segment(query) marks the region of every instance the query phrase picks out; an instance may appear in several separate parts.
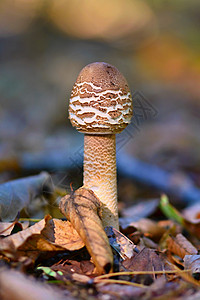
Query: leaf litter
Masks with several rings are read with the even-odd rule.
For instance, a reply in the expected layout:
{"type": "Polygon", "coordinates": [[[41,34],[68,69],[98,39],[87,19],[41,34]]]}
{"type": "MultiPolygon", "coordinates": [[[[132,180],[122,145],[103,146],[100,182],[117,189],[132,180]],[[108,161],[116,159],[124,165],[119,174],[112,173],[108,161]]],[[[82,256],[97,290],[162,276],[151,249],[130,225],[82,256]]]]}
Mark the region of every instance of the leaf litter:
{"type": "MultiPolygon", "coordinates": [[[[91,190],[83,187],[60,199],[60,210],[67,220],[53,218],[49,215],[29,226],[27,222],[22,222],[17,219],[13,222],[0,222],[0,228],[2,233],[0,239],[0,285],[2,289],[2,299],[8,299],[5,297],[7,286],[2,274],[7,274],[9,279],[19,286],[26,284],[28,288],[22,290],[20,295],[21,299],[33,299],[25,297],[34,288],[39,293],[43,281],[49,284],[43,292],[49,295],[49,285],[54,285],[57,293],[57,298],[76,299],[101,299],[106,295],[112,299],[123,299],[124,297],[146,299],[165,299],[169,297],[176,299],[183,297],[186,291],[190,291],[191,295],[198,295],[200,271],[199,244],[199,214],[197,210],[194,219],[187,217],[187,210],[180,212],[171,205],[167,197],[163,194],[159,205],[157,200],[152,200],[151,205],[134,205],[139,213],[137,218],[128,213],[128,208],[123,215],[121,231],[108,227],[103,229],[101,221],[101,203],[91,190]],[[13,271],[8,269],[17,267],[25,272],[29,271],[37,280],[32,277],[28,278],[18,271],[22,283],[19,284],[17,279],[13,279],[13,271]],[[151,217],[159,207],[161,216],[168,219],[157,221],[151,217]],[[17,223],[18,233],[13,230],[17,223]],[[147,207],[147,211],[143,213],[142,208],[147,207]]],[[[11,216],[15,214],[11,208],[11,216]]],[[[12,299],[18,299],[16,294],[12,299]]],[[[134,211],[133,205],[130,211],[134,211]]]]}
{"type": "Polygon", "coordinates": [[[60,204],[60,210],[67,218],[72,224],[79,234],[84,242],[92,258],[97,269],[100,274],[105,273],[112,271],[113,265],[113,260],[112,253],[108,238],[104,230],[101,220],[101,204],[93,192],[93,191],[83,187],[70,194],[61,199],[60,204]]]}
{"type": "MultiPolygon", "coordinates": [[[[0,220],[5,221],[10,221],[16,218],[19,211],[32,205],[35,207],[33,203],[37,198],[40,198],[40,203],[45,192],[53,193],[50,174],[46,172],[41,172],[39,175],[31,176],[10,181],[6,182],[7,183],[0,184],[0,220]]],[[[40,206],[37,208],[39,209],[42,207],[40,206]]]]}

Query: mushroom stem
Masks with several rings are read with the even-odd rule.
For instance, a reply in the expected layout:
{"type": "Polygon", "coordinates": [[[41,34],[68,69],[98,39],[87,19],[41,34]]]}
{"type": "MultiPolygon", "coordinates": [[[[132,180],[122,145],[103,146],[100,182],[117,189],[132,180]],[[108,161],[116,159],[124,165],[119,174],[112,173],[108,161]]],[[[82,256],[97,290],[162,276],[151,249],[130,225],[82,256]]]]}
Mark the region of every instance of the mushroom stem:
{"type": "Polygon", "coordinates": [[[93,190],[102,203],[102,221],[104,227],[108,226],[112,226],[117,229],[119,229],[118,215],[117,198],[117,191],[116,168],[116,147],[115,134],[108,134],[104,135],[92,134],[94,135],[85,134],[84,139],[84,186],[85,186],[93,190]]]}

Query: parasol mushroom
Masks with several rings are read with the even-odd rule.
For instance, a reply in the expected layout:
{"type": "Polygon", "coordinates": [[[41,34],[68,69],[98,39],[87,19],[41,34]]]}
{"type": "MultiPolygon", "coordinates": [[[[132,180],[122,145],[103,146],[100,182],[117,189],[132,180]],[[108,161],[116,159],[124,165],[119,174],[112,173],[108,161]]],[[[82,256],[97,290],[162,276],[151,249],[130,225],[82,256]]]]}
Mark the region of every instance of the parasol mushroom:
{"type": "Polygon", "coordinates": [[[102,203],[102,218],[103,226],[112,226],[119,229],[117,198],[116,160],[116,145],[115,134],[120,132],[130,123],[132,115],[132,100],[130,91],[126,80],[122,74],[112,65],[102,62],[95,62],[84,67],[79,74],[72,90],[69,107],[69,117],[73,126],[79,131],[85,134],[84,139],[84,186],[88,188],[92,189],[102,203]]]}

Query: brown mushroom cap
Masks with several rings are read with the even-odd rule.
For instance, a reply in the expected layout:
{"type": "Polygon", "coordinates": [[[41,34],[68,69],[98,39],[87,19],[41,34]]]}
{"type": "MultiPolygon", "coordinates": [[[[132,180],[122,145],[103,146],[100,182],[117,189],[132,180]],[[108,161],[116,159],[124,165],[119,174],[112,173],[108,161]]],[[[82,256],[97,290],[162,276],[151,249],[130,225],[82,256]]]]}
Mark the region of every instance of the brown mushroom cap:
{"type": "Polygon", "coordinates": [[[132,100],[130,91],[126,80],[122,74],[112,65],[102,62],[95,62],[84,67],[79,74],[72,90],[69,107],[69,117],[73,126],[79,131],[90,134],[113,134],[121,132],[131,121],[132,113],[132,100]]]}

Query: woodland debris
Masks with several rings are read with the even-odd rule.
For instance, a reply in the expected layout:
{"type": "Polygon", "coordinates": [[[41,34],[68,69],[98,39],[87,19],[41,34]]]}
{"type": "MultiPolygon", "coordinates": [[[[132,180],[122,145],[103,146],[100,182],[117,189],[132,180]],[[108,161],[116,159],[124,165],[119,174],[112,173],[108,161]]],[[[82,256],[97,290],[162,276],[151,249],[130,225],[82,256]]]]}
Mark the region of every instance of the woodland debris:
{"type": "Polygon", "coordinates": [[[101,204],[100,202],[92,190],[82,187],[61,199],[60,204],[60,210],[67,218],[71,222],[73,226],[81,237],[87,248],[97,269],[100,274],[107,273],[111,271],[113,266],[113,256],[111,248],[106,234],[103,227],[101,220],[101,204]]]}
{"type": "MultiPolygon", "coordinates": [[[[18,271],[10,270],[6,268],[0,268],[0,298],[3,300],[31,300],[47,300],[45,299],[52,300],[62,300],[64,296],[62,292],[57,289],[51,287],[38,282],[34,279],[30,277],[29,278],[18,271]]],[[[73,300],[73,298],[69,297],[68,300],[73,300]]]]}
{"type": "Polygon", "coordinates": [[[177,234],[176,237],[168,236],[167,240],[166,241],[168,249],[171,253],[173,253],[177,255],[181,258],[183,259],[185,256],[186,255],[190,254],[190,255],[199,253],[198,252],[198,251],[185,237],[181,234],[177,234]]]}
{"type": "Polygon", "coordinates": [[[73,227],[70,222],[53,219],[49,216],[46,216],[44,219],[28,228],[19,232],[2,239],[0,245],[0,252],[6,256],[11,258],[15,258],[16,256],[25,255],[29,256],[34,253],[36,253],[36,258],[40,251],[50,251],[77,250],[83,247],[84,243],[76,231],[73,227]]]}
{"type": "Polygon", "coordinates": [[[124,261],[126,258],[130,258],[136,254],[134,253],[138,253],[139,251],[134,243],[119,231],[116,229],[112,227],[106,227],[105,230],[107,235],[109,239],[110,244],[120,256],[124,261]]]}
{"type": "MultiPolygon", "coordinates": [[[[140,183],[145,186],[153,188],[163,193],[163,192],[171,196],[176,197],[181,200],[183,204],[191,205],[198,202],[200,198],[200,190],[191,180],[187,175],[174,172],[169,172],[157,166],[145,162],[127,154],[121,150],[117,155],[117,169],[119,174],[140,183]]],[[[21,169],[26,171],[41,170],[45,169],[46,170],[63,170],[78,169],[79,173],[82,173],[83,155],[83,147],[80,145],[70,151],[67,154],[66,151],[61,152],[60,150],[53,152],[47,151],[35,154],[29,153],[22,154],[22,156],[16,159],[17,163],[21,169]]]]}
{"type": "Polygon", "coordinates": [[[190,272],[195,279],[199,280],[200,278],[200,255],[185,255],[184,260],[184,265],[185,269],[191,270],[190,271],[190,272]]]}
{"type": "Polygon", "coordinates": [[[38,197],[42,197],[44,193],[48,191],[50,193],[52,192],[51,179],[50,175],[46,172],[43,172],[38,175],[18,179],[6,182],[0,185],[0,220],[5,221],[11,221],[15,219],[17,215],[23,208],[28,206],[38,197]]]}

